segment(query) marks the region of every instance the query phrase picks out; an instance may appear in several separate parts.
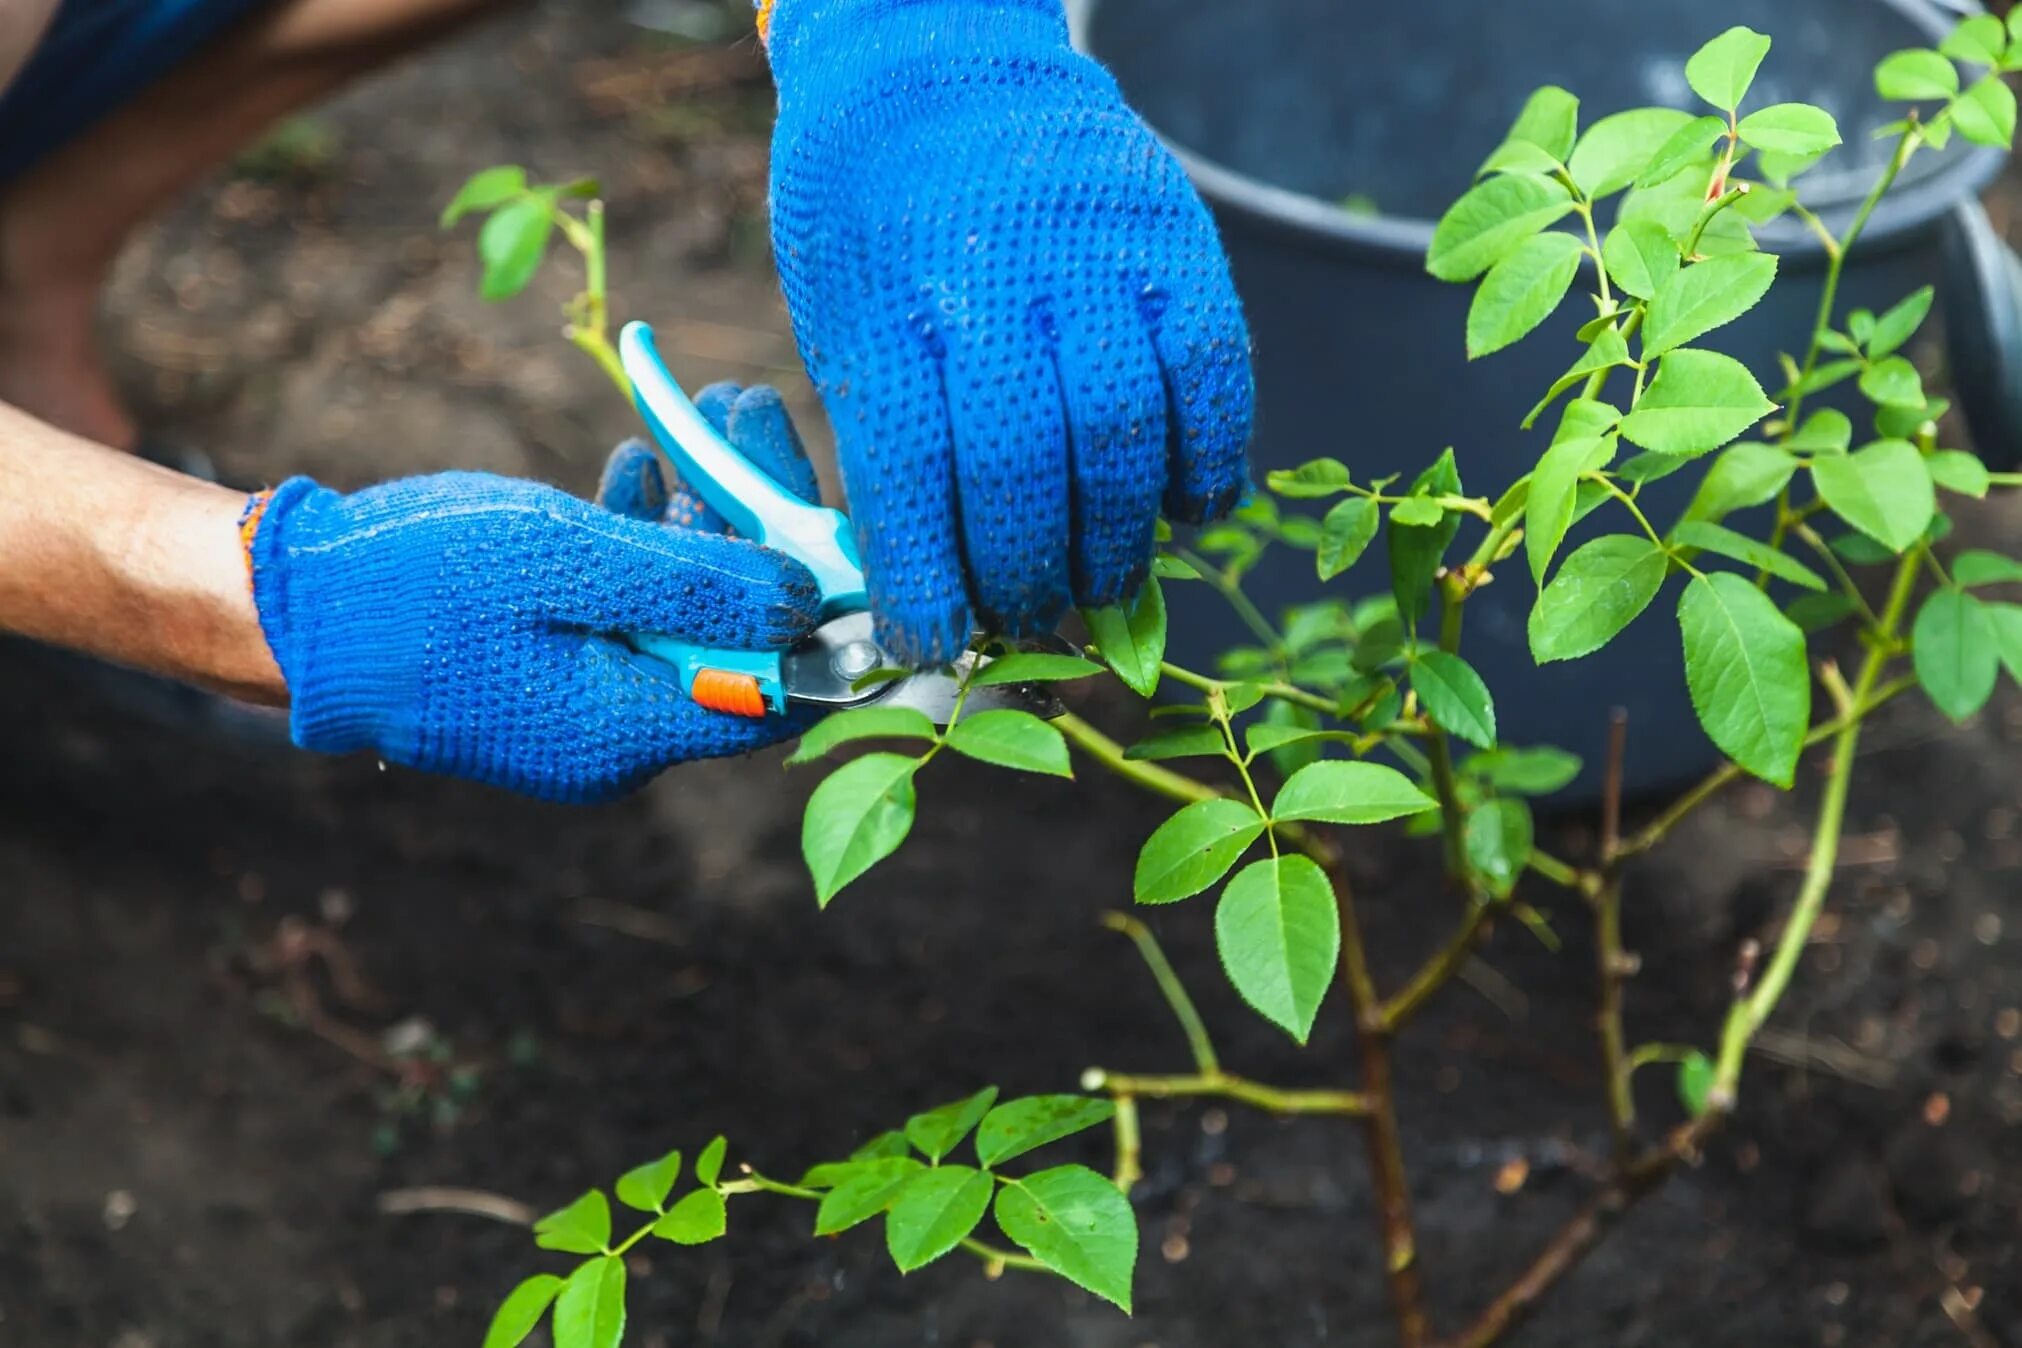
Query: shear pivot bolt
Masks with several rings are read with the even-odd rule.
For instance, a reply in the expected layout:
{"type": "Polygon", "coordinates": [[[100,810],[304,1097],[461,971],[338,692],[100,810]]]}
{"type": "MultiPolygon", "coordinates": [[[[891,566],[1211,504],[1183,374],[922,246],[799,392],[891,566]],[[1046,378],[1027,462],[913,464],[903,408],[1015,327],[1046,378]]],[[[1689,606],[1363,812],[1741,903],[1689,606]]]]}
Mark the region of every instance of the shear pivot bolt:
{"type": "Polygon", "coordinates": [[[852,681],[878,668],[883,655],[874,642],[859,640],[842,647],[835,654],[832,661],[833,670],[843,679],[852,681]]]}

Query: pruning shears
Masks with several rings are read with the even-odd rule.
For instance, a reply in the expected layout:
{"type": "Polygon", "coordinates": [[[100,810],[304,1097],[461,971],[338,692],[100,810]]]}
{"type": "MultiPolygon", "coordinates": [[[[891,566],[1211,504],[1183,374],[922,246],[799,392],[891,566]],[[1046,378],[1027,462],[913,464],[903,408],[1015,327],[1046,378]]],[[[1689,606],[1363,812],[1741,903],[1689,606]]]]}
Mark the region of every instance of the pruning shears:
{"type": "MultiPolygon", "coordinates": [[[[630,634],[633,647],[672,666],[689,698],[712,710],[752,718],[783,714],[795,706],[842,710],[871,705],[917,709],[941,726],[951,721],[966,678],[992,657],[971,651],[951,665],[870,682],[867,677],[899,665],[876,639],[864,574],[848,518],[839,511],[801,500],[744,457],[710,424],[668,371],[657,351],[651,327],[636,321],[625,325],[619,341],[620,361],[633,386],[635,402],[660,450],[689,490],[711,507],[743,538],[788,553],[809,570],[818,585],[820,624],[808,638],[787,650],[741,650],[706,647],[653,633],[630,634]]],[[[1065,709],[1038,684],[1006,683],[970,688],[964,707],[969,712],[1008,707],[1052,718],[1065,709]]]]}

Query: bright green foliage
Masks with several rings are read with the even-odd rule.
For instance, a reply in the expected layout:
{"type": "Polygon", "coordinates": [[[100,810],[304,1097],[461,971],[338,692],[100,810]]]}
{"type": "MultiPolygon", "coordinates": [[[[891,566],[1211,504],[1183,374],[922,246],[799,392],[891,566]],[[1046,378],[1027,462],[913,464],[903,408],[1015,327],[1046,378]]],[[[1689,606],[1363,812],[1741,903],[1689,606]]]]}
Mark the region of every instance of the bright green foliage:
{"type": "Polygon", "coordinates": [[[995,1219],[1004,1233],[1047,1267],[1128,1312],[1131,1305],[1131,1285],[1138,1247],[1138,1229],[1130,1204],[1112,1182],[1084,1166],[1061,1166],[1008,1182],[999,1190],[994,1206],[995,1219]]]}
{"type": "Polygon", "coordinates": [[[1662,355],[1740,317],[1759,302],[1773,284],[1777,271],[1777,259],[1769,254],[1745,253],[1716,258],[1678,271],[1658,289],[1650,304],[1642,338],[1646,355],[1662,355]]]}
{"type": "Polygon", "coordinates": [[[874,738],[936,739],[938,733],[932,720],[920,711],[910,708],[869,706],[840,712],[826,717],[805,732],[787,762],[794,765],[815,761],[844,744],[874,738]]]}
{"type": "MultiPolygon", "coordinates": [[[[1649,188],[1663,184],[1688,168],[1707,163],[1710,149],[1726,134],[1727,122],[1721,117],[1706,115],[1692,119],[1663,143],[1635,181],[1638,187],[1649,188]]],[[[1646,299],[1649,292],[1632,290],[1633,294],[1646,299]]]]}
{"type": "Polygon", "coordinates": [[[515,165],[501,165],[479,171],[466,181],[444,209],[440,218],[440,227],[448,230],[469,212],[489,210],[522,196],[529,190],[525,169],[515,165]]]}
{"type": "Polygon", "coordinates": [[[1667,454],[1701,454],[1722,447],[1775,409],[1751,374],[1735,359],[1712,351],[1680,349],[1663,356],[1656,378],[1622,423],[1622,435],[1644,449],[1667,454]]]}
{"type": "Polygon", "coordinates": [[[1999,75],[1988,75],[1968,88],[1952,106],[1954,124],[1961,135],[1976,144],[2005,147],[2012,141],[2016,127],[2017,101],[2014,93],[1999,75]]]}
{"type": "Polygon", "coordinates": [[[1702,1052],[1693,1049],[1678,1065],[1676,1083],[1678,1096],[1688,1115],[1695,1119],[1703,1116],[1707,1108],[1715,1072],[1714,1063],[1702,1052]]]}
{"type": "Polygon", "coordinates": [[[1775,784],[1789,788],[1809,720],[1811,693],[1803,633],[1751,584],[1730,572],[1695,578],[1686,588],[1679,607],[1688,685],[1698,717],[1717,746],[1743,768],[1775,784]]]}
{"type": "Polygon", "coordinates": [[[652,1235],[680,1245],[694,1245],[708,1242],[724,1235],[727,1228],[726,1202],[722,1194],[713,1188],[703,1188],[688,1193],[652,1226],[652,1235]]]}
{"type": "Polygon", "coordinates": [[[1552,160],[1562,162],[1570,155],[1577,138],[1579,101],[1573,94],[1556,86],[1544,86],[1535,91],[1526,102],[1504,143],[1524,143],[1540,149],[1552,160]]]}
{"type": "Polygon", "coordinates": [[[1441,649],[1421,651],[1412,661],[1411,683],[1429,717],[1442,729],[1483,749],[1494,746],[1496,735],[1496,721],[1491,694],[1478,673],[1459,656],[1441,649]]]}
{"type": "Polygon", "coordinates": [[[1018,770],[1072,778],[1067,746],[1058,729],[1027,711],[997,708],[964,717],[946,733],[947,747],[976,760],[1018,770]]]}
{"type": "Polygon", "coordinates": [[[1166,610],[1157,578],[1151,578],[1128,605],[1084,611],[1084,620],[1103,659],[1124,683],[1141,696],[1148,698],[1157,690],[1166,641],[1166,610]]]}
{"type": "Polygon", "coordinates": [[[616,1181],[614,1191],[619,1201],[627,1206],[641,1211],[658,1212],[676,1183],[682,1163],[682,1154],[677,1149],[658,1159],[627,1172],[616,1181]]]}
{"type": "MultiPolygon", "coordinates": [[[[1447,549],[1459,531],[1459,517],[1444,513],[1438,522],[1418,527],[1393,518],[1388,540],[1393,592],[1399,614],[1410,627],[1429,609],[1432,583],[1447,549]]],[[[1460,495],[1463,485],[1450,447],[1412,482],[1410,494],[1460,495]]]]}
{"type": "Polygon", "coordinates": [[[1559,440],[1546,451],[1534,473],[1525,512],[1525,544],[1533,578],[1541,581],[1574,519],[1577,489],[1582,478],[1607,466],[1616,456],[1618,441],[1612,434],[1592,437],[1578,436],[1559,440]]]}
{"type": "Polygon", "coordinates": [[[1148,839],[1138,855],[1133,885],[1136,902],[1151,904],[1173,902],[1196,894],[1217,882],[1264,832],[1265,823],[1247,803],[1222,798],[1190,803],[1159,827],[1148,839]]]}
{"type": "Polygon", "coordinates": [[[1437,802],[1416,787],[1399,772],[1382,764],[1325,760],[1302,769],[1284,783],[1271,807],[1272,818],[1281,821],[1318,821],[1354,825],[1380,823],[1437,808],[1437,802]]]}
{"type": "Polygon", "coordinates": [[[1520,799],[1508,798],[1490,802],[1475,810],[1468,820],[1465,839],[1468,862],[1496,897],[1508,897],[1527,864],[1533,845],[1534,827],[1530,808],[1520,799]]]}
{"type": "Polygon", "coordinates": [[[1101,666],[1076,656],[1038,652],[1016,652],[996,658],[982,667],[970,680],[970,687],[984,687],[1015,683],[1056,682],[1077,680],[1101,674],[1101,666]]]}
{"type": "Polygon", "coordinates": [[[565,1284],[562,1278],[547,1273],[529,1277],[516,1286],[496,1312],[484,1338],[483,1348],[515,1348],[532,1333],[565,1284]]]}
{"type": "MultiPolygon", "coordinates": [[[[1596,122],[1579,141],[1568,166],[1575,183],[1587,197],[1598,200],[1630,186],[1650,162],[1656,150],[1693,121],[1692,115],[1670,108],[1642,108],[1619,113],[1596,122]]],[[[1441,279],[1471,279],[1441,275],[1441,279]]]]}
{"type": "Polygon", "coordinates": [[[1841,519],[1893,552],[1899,553],[1922,537],[1936,510],[1935,494],[1928,469],[1915,447],[1902,440],[1883,440],[1844,457],[1818,459],[1811,469],[1819,495],[1841,519]]]}
{"type": "Polygon", "coordinates": [[[1267,477],[1267,484],[1274,493],[1292,499],[1310,499],[1332,497],[1347,489],[1352,481],[1349,469],[1337,459],[1322,458],[1309,461],[1295,470],[1272,470],[1267,477]]]}
{"type": "Polygon", "coordinates": [[[906,1123],[905,1134],[909,1142],[931,1161],[937,1163],[954,1149],[987,1114],[997,1099],[997,1088],[991,1085],[965,1098],[913,1116],[906,1123]]]}
{"type": "Polygon", "coordinates": [[[1323,519],[1321,540],[1316,553],[1316,566],[1320,580],[1330,580],[1354,565],[1374,538],[1380,525],[1380,508],[1368,497],[1353,497],[1334,506],[1323,519]]]}
{"type": "Polygon", "coordinates": [[[1687,518],[1717,522],[1735,511],[1762,505],[1774,499],[1790,481],[1798,467],[1797,460],[1781,448],[1753,442],[1742,442],[1730,447],[1715,459],[1685,513],[1687,518]]]}
{"type": "Polygon", "coordinates": [[[1463,281],[1477,278],[1532,237],[1572,211],[1573,203],[1563,187],[1547,178],[1514,174],[1489,178],[1469,191],[1438,221],[1427,264],[1432,274],[1442,280],[1463,281]]]}
{"type": "Polygon", "coordinates": [[[1920,101],[1949,98],[1959,91],[1960,83],[1958,73],[1954,65],[1936,52],[1918,49],[1897,52],[1886,59],[1876,69],[1876,87],[1881,96],[1889,100],[1920,101]]]}
{"type": "Polygon", "coordinates": [[[1942,587],[1930,594],[1916,620],[1912,634],[1915,671],[1919,682],[1938,709],[1955,722],[1962,721],[1979,710],[1991,696],[1999,673],[2000,653],[1992,615],[1983,601],[1959,588],[1942,587]]]}
{"type": "Polygon", "coordinates": [[[1949,491],[1977,499],[1985,497],[1992,482],[1984,465],[1975,455],[1962,451],[1937,451],[1926,458],[1926,466],[1935,485],[1949,491]]]}
{"type": "Polygon", "coordinates": [[[817,1236],[830,1235],[849,1229],[885,1211],[912,1177],[926,1169],[919,1161],[909,1156],[870,1159],[860,1162],[823,1197],[818,1208],[814,1232],[817,1236]]]}
{"type": "Polygon", "coordinates": [[[1226,753],[1227,743],[1220,729],[1213,724],[1191,724],[1163,727],[1129,747],[1124,757],[1131,761],[1157,761],[1200,756],[1220,756],[1226,753]]]}
{"type": "Polygon", "coordinates": [[[1793,558],[1761,541],[1705,521],[1689,520],[1680,524],[1671,535],[1672,542],[1679,546],[1701,549],[1735,560],[1807,589],[1821,592],[1827,588],[1825,579],[1793,558]]]}
{"type": "Polygon", "coordinates": [[[977,1127],[974,1146],[981,1164],[992,1168],[1048,1144],[1109,1121],[1116,1112],[1111,1101],[1072,1095],[1044,1095],[1021,1098],[993,1108],[977,1127]]]}
{"type": "Polygon", "coordinates": [[[1477,292],[1467,321],[1467,348],[1470,359],[1480,358],[1514,344],[1548,318],[1562,303],[1578,270],[1584,246],[1571,234],[1551,229],[1526,240],[1490,270],[1477,292]]]}
{"type": "Polygon", "coordinates": [[[1998,584],[2011,584],[2022,583],[2022,563],[2002,555],[1983,550],[1967,550],[1953,559],[1951,569],[1953,579],[1956,584],[1970,588],[1998,584]]]}
{"type": "Polygon", "coordinates": [[[1650,604],[1663,584],[1670,563],[1666,552],[1645,538],[1614,534],[1592,541],[1573,553],[1541,594],[1527,624],[1531,654],[1540,664],[1580,658],[1604,647],[1650,604]]]}
{"type": "Polygon", "coordinates": [[[818,902],[825,906],[841,889],[898,848],[912,827],[916,805],[914,782],[917,760],[889,753],[874,753],[849,763],[824,780],[811,797],[803,819],[802,852],[816,887],[818,902]]]}
{"type": "Polygon", "coordinates": [[[1892,354],[1905,344],[1919,329],[1932,308],[1935,296],[1935,287],[1926,286],[1881,315],[1875,322],[1872,333],[1866,343],[1866,351],[1871,358],[1878,359],[1892,354]]]}
{"type": "Polygon", "coordinates": [[[1636,298],[1649,299],[1680,269],[1681,261],[1678,246],[1664,227],[1653,220],[1636,219],[1623,222],[1610,231],[1603,245],[1603,255],[1608,273],[1621,288],[1636,298]]]}
{"type": "Polygon", "coordinates": [[[1569,785],[1578,775],[1583,763],[1578,756],[1554,747],[1519,749],[1506,746],[1472,755],[1462,766],[1463,771],[1479,777],[1500,791],[1524,795],[1542,796],[1554,793],[1569,785]]]}
{"type": "Polygon", "coordinates": [[[545,1249],[584,1254],[596,1253],[607,1247],[611,1232],[611,1215],[609,1203],[602,1191],[592,1190],[565,1207],[536,1221],[533,1228],[537,1245],[545,1249]]]}
{"type": "Polygon", "coordinates": [[[1254,862],[1236,875],[1227,887],[1214,915],[1217,944],[1225,972],[1240,995],[1255,1009],[1302,1044],[1307,1040],[1322,1000],[1335,972],[1340,940],[1339,917],[1333,888],[1318,865],[1303,855],[1285,855],[1254,862]]]}
{"type": "Polygon", "coordinates": [[[719,1135],[706,1144],[696,1161],[695,1172],[698,1183],[707,1186],[712,1186],[717,1183],[727,1148],[727,1141],[719,1135]]]}
{"type": "Polygon", "coordinates": [[[1717,108],[1730,112],[1738,108],[1753,82],[1757,72],[1772,45],[1769,37],[1738,25],[1708,43],[1690,58],[1686,66],[1686,81],[1698,95],[1717,108]]]}
{"type": "Polygon", "coordinates": [[[556,1299],[552,1323],[555,1348],[615,1348],[621,1341],[625,1325],[626,1268],[622,1259],[606,1256],[585,1262],[566,1281],[556,1299]]]}
{"type": "Polygon", "coordinates": [[[1737,127],[1741,141],[1761,151],[1796,156],[1818,156],[1842,143],[1835,120],[1824,110],[1806,104],[1786,103],[1764,108],[1742,119],[1737,127]]]}
{"type": "Polygon", "coordinates": [[[988,1210],[996,1186],[990,1174],[965,1166],[946,1164],[913,1176],[887,1213],[886,1232],[888,1250],[900,1273],[909,1273],[947,1254],[972,1232],[988,1210]]]}

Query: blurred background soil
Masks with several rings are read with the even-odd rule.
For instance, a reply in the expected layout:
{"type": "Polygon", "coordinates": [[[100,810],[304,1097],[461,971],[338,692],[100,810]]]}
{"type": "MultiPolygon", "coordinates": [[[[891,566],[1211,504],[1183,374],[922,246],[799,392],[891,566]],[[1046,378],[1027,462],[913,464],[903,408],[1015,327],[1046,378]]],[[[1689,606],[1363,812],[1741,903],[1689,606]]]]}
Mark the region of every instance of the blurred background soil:
{"type": "MultiPolygon", "coordinates": [[[[422,1186],[467,1186],[546,1209],[654,1154],[728,1132],[735,1157],[784,1174],[987,1081],[1014,1091],[1071,1089],[1085,1066],[1183,1071],[1185,1048],[1128,948],[1095,919],[1127,896],[1132,855],[1161,811],[1112,782],[1017,781],[937,763],[911,843],[821,915],[798,862],[798,810],[812,781],[770,756],[680,769],[622,806],[568,811],[399,771],[189,739],[120,713],[16,646],[0,654],[0,1343],[10,1348],[433,1348],[478,1342],[495,1301],[525,1273],[555,1265],[515,1229],[473,1215],[383,1213],[381,1196],[422,1186]]],[[[608,446],[635,428],[599,373],[558,338],[555,307],[577,280],[565,263],[508,305],[479,302],[469,234],[439,235],[434,216],[468,171],[498,161],[604,181],[619,317],[650,317],[684,378],[778,381],[825,445],[770,271],[763,214],[771,88],[741,8],[662,10],[723,24],[719,41],[670,41],[609,7],[551,4],[502,16],[285,129],[135,242],[106,305],[123,378],[152,425],[211,451],[232,481],[272,482],[299,471],[340,486],[451,466],[536,476],[587,493],[608,446]]],[[[2022,701],[2009,692],[1965,730],[1894,709],[1864,742],[1843,876],[1734,1121],[1704,1159],[1632,1215],[1514,1341],[1527,1344],[2022,1345],[2022,701]]],[[[1147,1108],[1138,1316],[1128,1320],[1068,1286],[1015,1273],[993,1284],[959,1255],[902,1280],[872,1230],[812,1241],[805,1207],[763,1197],[736,1202],[728,1241],[637,1260],[629,1344],[731,1348],[1224,1348],[1389,1343],[1360,1137],[1343,1126],[1178,1106],[1147,1108]]],[[[1406,1043],[1401,1099],[1429,1288],[1449,1328],[1503,1283],[1577,1204],[1604,1149],[1582,914],[1562,906],[1556,956],[1512,924],[1406,1043]]],[[[1809,781],[1793,797],[1735,790],[1649,861],[1631,883],[1627,935],[1646,965],[1629,994],[1634,1039],[1710,1040],[1740,941],[1775,921],[1806,850],[1809,781]]],[[[1354,1056],[1336,1004],[1305,1055],[1234,1003],[1216,970],[1205,906],[1154,915],[1237,1069],[1293,1085],[1346,1079],[1354,1056]]],[[[1422,843],[1367,841],[1353,864],[1382,972],[1394,979],[1440,939],[1456,912],[1422,843]]],[[[1653,1125],[1678,1118],[1668,1080],[1649,1072],[1640,1095],[1653,1125]]],[[[1970,512],[1966,535],[2014,538],[2014,509],[1970,512]]],[[[1090,714],[1127,730],[1133,709],[1102,702],[1090,714]]],[[[1592,838],[1572,819],[1556,841],[1574,855],[1592,838]]]]}

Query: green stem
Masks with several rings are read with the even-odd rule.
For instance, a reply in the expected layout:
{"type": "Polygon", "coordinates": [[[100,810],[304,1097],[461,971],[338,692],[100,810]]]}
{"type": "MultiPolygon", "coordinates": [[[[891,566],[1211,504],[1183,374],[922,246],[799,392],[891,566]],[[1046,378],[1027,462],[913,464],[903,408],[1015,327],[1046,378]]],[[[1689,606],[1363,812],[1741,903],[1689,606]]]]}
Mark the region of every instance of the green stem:
{"type": "Polygon", "coordinates": [[[987,1276],[995,1277],[1005,1269],[1016,1269],[1039,1272],[1049,1272],[1048,1266],[1036,1258],[997,1247],[972,1237],[965,1237],[960,1243],[960,1248],[977,1256],[984,1262],[987,1276]]]}
{"type": "Polygon", "coordinates": [[[1134,1098],[1224,1098],[1247,1104],[1270,1113],[1284,1115],[1324,1114],[1363,1117],[1369,1112],[1369,1100],[1357,1091],[1286,1089],[1269,1086],[1226,1072],[1154,1076],[1116,1074],[1100,1068],[1090,1068],[1083,1076],[1084,1088],[1134,1098]]]}
{"type": "Polygon", "coordinates": [[[1111,772],[1156,794],[1187,803],[1219,798],[1225,794],[1212,787],[1153,763],[1129,760],[1120,744],[1072,713],[1066,713],[1051,722],[1071,741],[1111,772]]]}
{"type": "Polygon", "coordinates": [[[1220,1075],[1219,1061],[1206,1027],[1187,991],[1168,961],[1154,935],[1145,924],[1125,914],[1113,911],[1103,915],[1103,925],[1127,936],[1133,943],[1150,971],[1186,1036],[1197,1071],[1203,1078],[1220,1075]]]}
{"type": "Polygon", "coordinates": [[[1869,626],[1879,625],[1879,618],[1837,555],[1816,531],[1801,521],[1794,521],[1791,525],[1792,530],[1821,560],[1833,574],[1842,591],[1856,604],[1869,626]]]}
{"type": "MultiPolygon", "coordinates": [[[[1831,327],[1846,256],[1860,237],[1877,206],[1922,142],[1920,130],[1913,126],[1903,133],[1887,166],[1862,203],[1837,249],[1830,252],[1826,277],[1806,356],[1801,368],[1799,384],[1815,372],[1823,349],[1822,337],[1831,327]]],[[[1801,391],[1793,396],[1785,415],[1787,440],[1800,424],[1804,395],[1801,391]]]]}
{"type": "Polygon", "coordinates": [[[1870,646],[1853,689],[1854,711],[1843,717],[1833,739],[1833,758],[1817,817],[1810,856],[1800,890],[1769,963],[1755,987],[1735,1003],[1722,1034],[1708,1108],[1723,1111],[1732,1107],[1748,1043],[1775,1009],[1788,986],[1823,904],[1835,873],[1854,761],[1865,715],[1885,667],[1893,657],[1894,640],[1913,593],[1920,560],[1912,554],[1899,562],[1875,641],[1870,646]]]}

